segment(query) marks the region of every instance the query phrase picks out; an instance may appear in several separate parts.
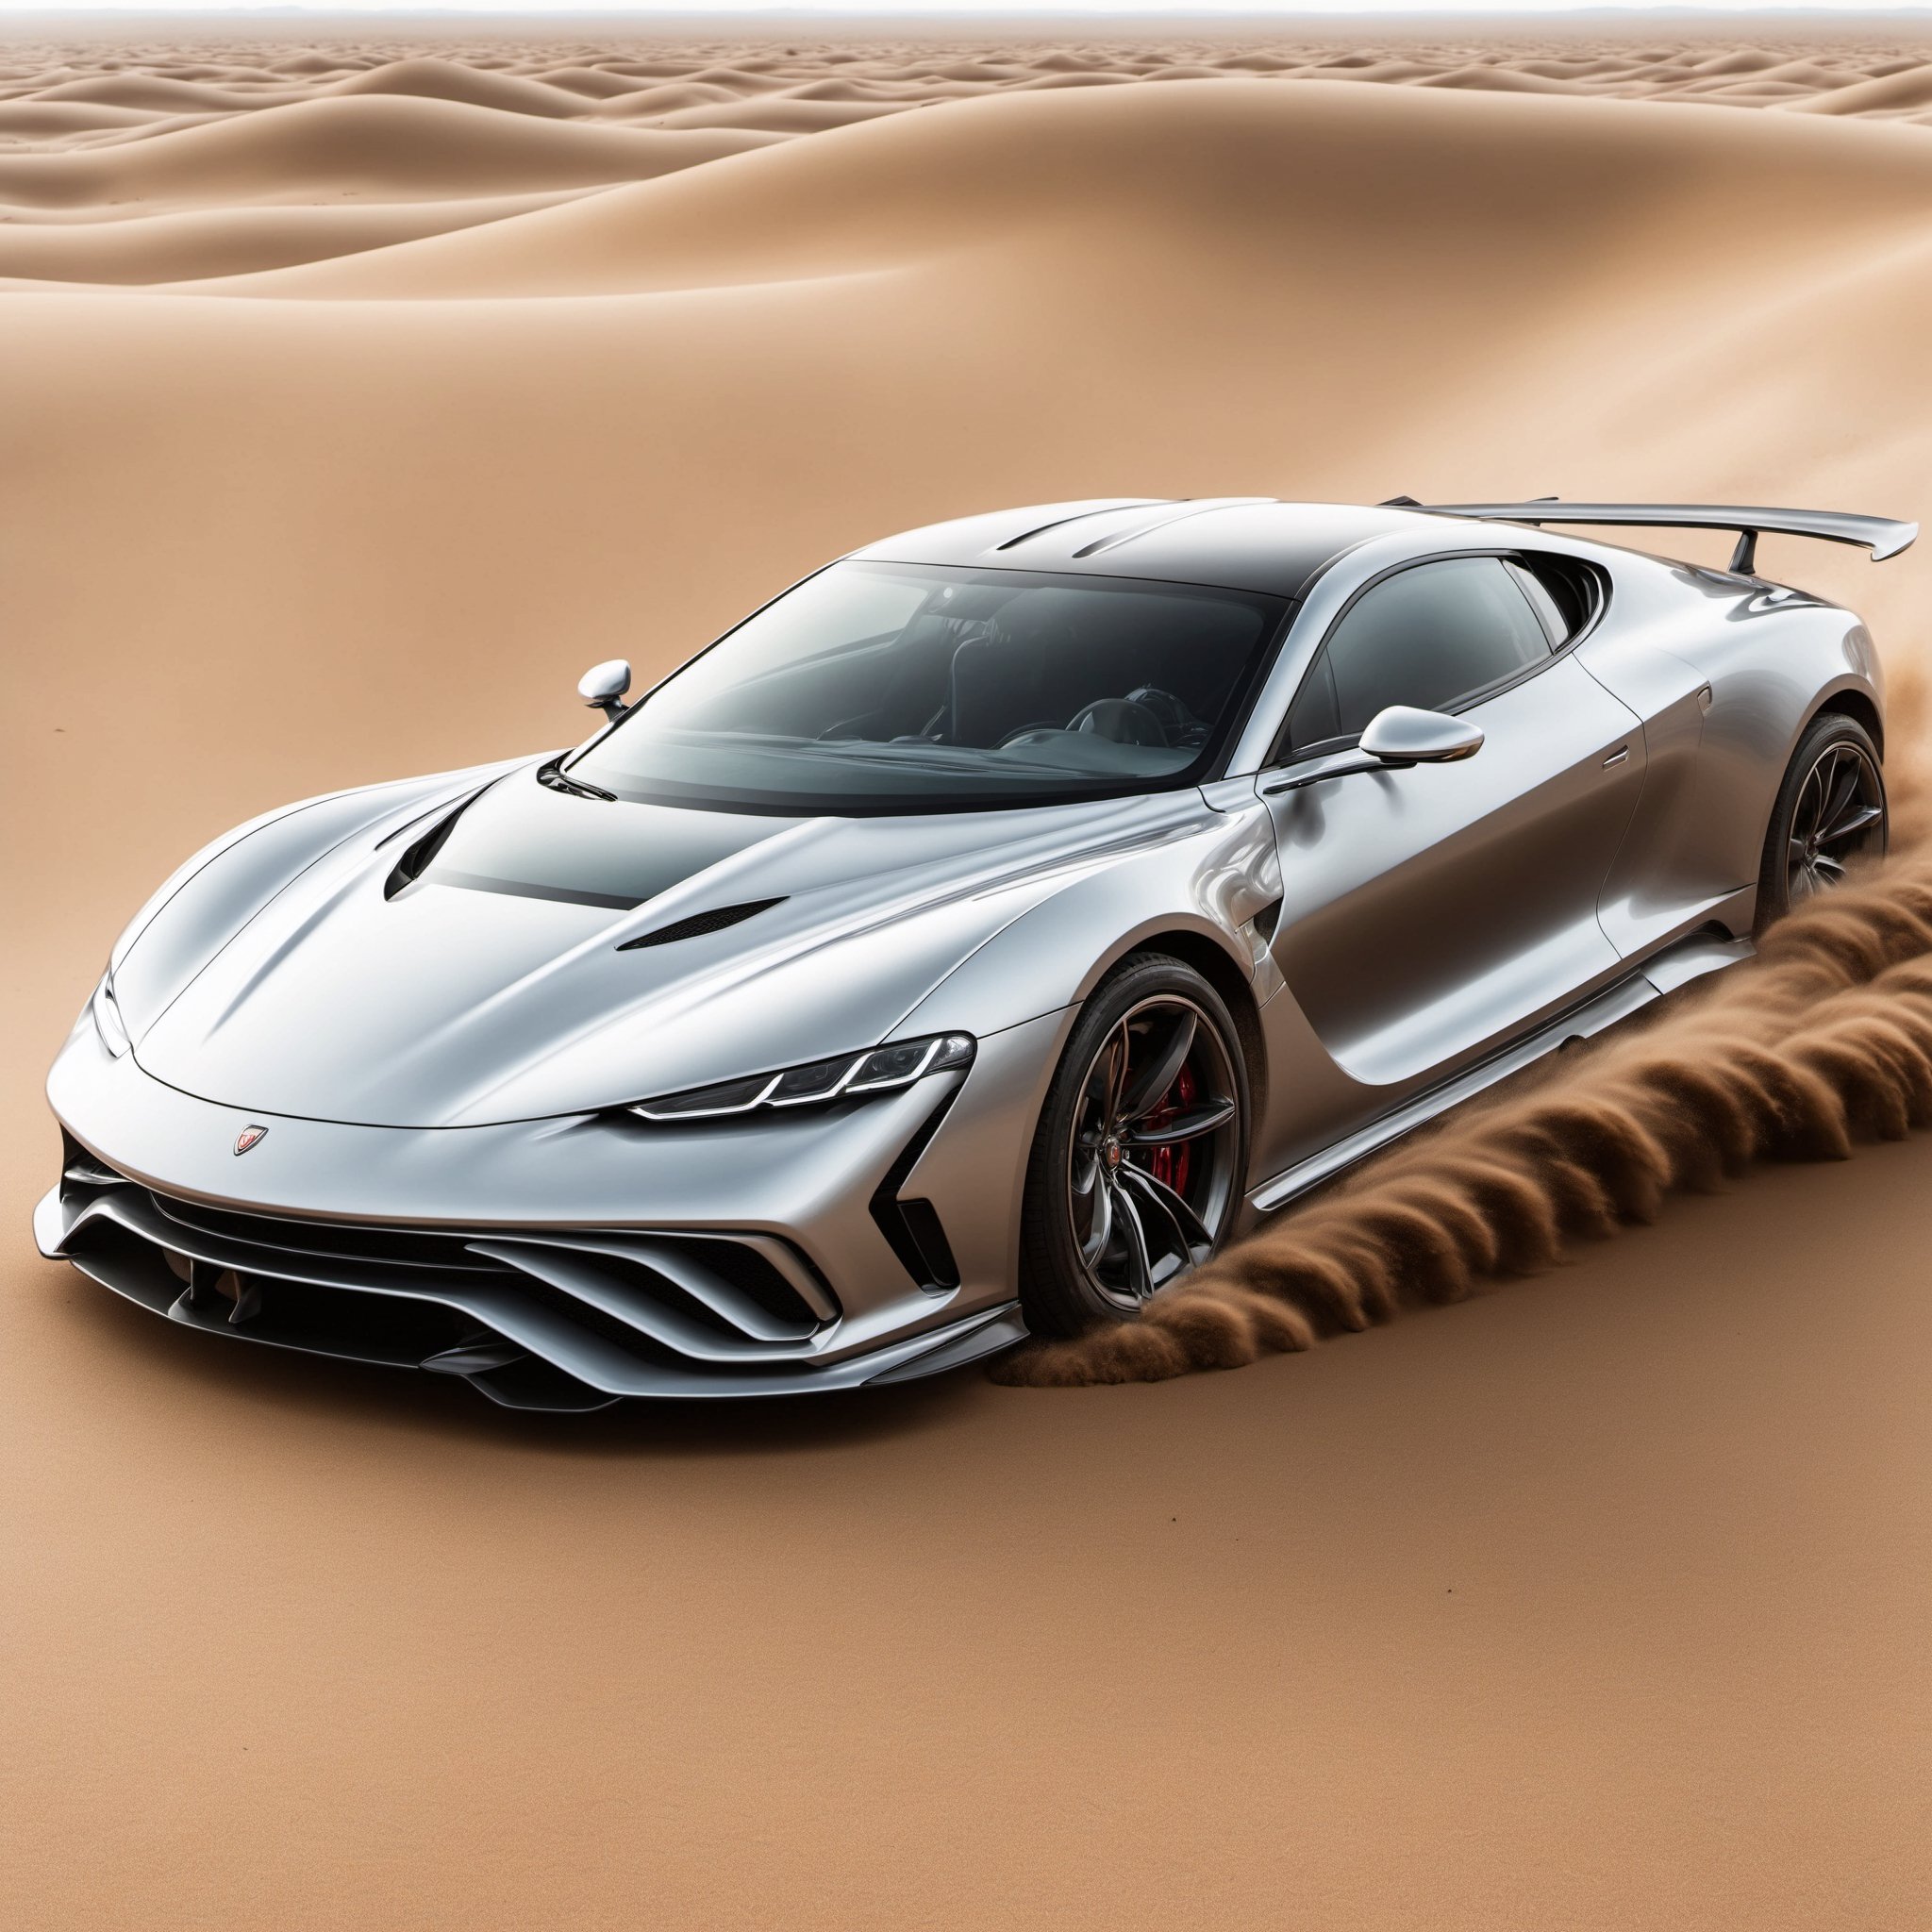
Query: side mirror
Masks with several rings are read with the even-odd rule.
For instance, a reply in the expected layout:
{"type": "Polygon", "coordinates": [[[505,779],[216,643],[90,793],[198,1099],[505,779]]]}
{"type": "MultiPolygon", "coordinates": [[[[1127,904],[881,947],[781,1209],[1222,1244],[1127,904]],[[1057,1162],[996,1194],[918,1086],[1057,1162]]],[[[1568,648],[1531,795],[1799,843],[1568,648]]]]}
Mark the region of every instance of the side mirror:
{"type": "Polygon", "coordinates": [[[585,706],[601,709],[608,722],[614,723],[625,714],[625,708],[622,701],[632,681],[631,664],[624,658],[603,661],[592,667],[580,679],[577,686],[578,694],[585,706]]]}
{"type": "Polygon", "coordinates": [[[1474,755],[1484,743],[1484,733],[1477,727],[1453,716],[1403,706],[1385,708],[1372,719],[1358,740],[1360,751],[1385,764],[1402,765],[1457,761],[1474,755]]]}
{"type": "Polygon", "coordinates": [[[1408,768],[1418,764],[1453,762],[1474,756],[1484,743],[1484,733],[1477,727],[1453,716],[1395,705],[1377,713],[1363,730],[1357,743],[1360,756],[1343,764],[1316,764],[1312,770],[1293,773],[1260,786],[1262,796],[1273,796],[1341,776],[1362,773],[1408,768]]]}

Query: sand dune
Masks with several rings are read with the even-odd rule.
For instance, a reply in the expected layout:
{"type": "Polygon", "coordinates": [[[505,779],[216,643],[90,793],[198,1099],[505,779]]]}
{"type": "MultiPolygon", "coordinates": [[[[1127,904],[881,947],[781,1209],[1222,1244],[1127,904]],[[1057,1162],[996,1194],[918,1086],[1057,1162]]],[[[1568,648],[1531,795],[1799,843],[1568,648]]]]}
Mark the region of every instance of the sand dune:
{"type": "MultiPolygon", "coordinates": [[[[642,60],[603,48],[576,48],[561,62],[556,51],[456,40],[436,55],[396,50],[386,57],[340,47],[291,52],[286,43],[212,44],[209,61],[181,63],[162,49],[128,50],[111,73],[75,70],[68,49],[21,47],[0,74],[0,98],[38,106],[106,104],[169,115],[257,113],[301,99],[369,92],[458,101],[506,115],[630,121],[703,107],[719,110],[687,125],[810,132],[856,119],[789,108],[787,103],[873,103],[880,111],[1017,90],[1206,79],[1352,78],[1365,83],[1730,102],[1839,113],[1915,114],[1932,108],[1926,54],[1852,40],[1831,47],[1633,49],[1627,41],[1572,34],[1542,47],[1409,37],[1391,49],[1292,42],[1262,51],[1207,41],[1159,51],[1126,43],[1061,48],[1023,38],[999,60],[940,42],[862,44],[835,59],[817,47],[769,53],[752,43],[720,43],[642,60]]],[[[56,147],[83,125],[47,118],[16,123],[11,138],[56,147]]]]}
{"type": "Polygon", "coordinates": [[[353,194],[392,200],[538,191],[641,179],[758,145],[765,137],[751,131],[663,132],[552,124],[522,116],[503,117],[465,103],[379,95],[293,103],[242,119],[224,119],[89,153],[0,154],[0,206],[57,207],[295,204],[353,194]]]}
{"type": "Polygon", "coordinates": [[[330,92],[338,94],[382,93],[462,102],[499,112],[534,115],[542,118],[567,118],[582,111],[582,101],[575,95],[536,80],[475,69],[460,63],[429,58],[386,63],[335,83],[330,92]]]}
{"type": "MultiPolygon", "coordinates": [[[[736,102],[706,106],[692,105],[662,115],[656,125],[687,128],[738,128],[784,134],[815,133],[902,111],[896,103],[820,97],[776,97],[754,104],[736,102]]],[[[608,102],[603,118],[613,118],[608,102]]]]}
{"type": "Polygon", "coordinates": [[[1181,81],[1158,90],[1083,92],[976,103],[861,128],[591,199],[479,233],[251,284],[250,293],[409,297],[609,293],[924,266],[968,283],[961,249],[1044,258],[1030,272],[1088,285],[1096,271],[1130,281],[1138,264],[1215,256],[1218,278],[1250,277],[1293,304],[1358,308],[1385,295],[1389,322],[1408,327],[1407,289],[1425,289],[1437,325],[1483,323],[1494,352],[1547,320],[1546,302],[1559,301],[1572,326],[1606,336],[1627,325],[1626,305],[1676,305],[1702,315],[1716,296],[1730,314],[1791,287],[1790,264],[1762,251],[1700,243],[1769,206],[1785,242],[1852,261],[1916,238],[1932,181],[1932,143],[1913,130],[1753,119],[1742,126],[1610,104],[1495,99],[1474,114],[1441,93],[1307,86],[1287,96],[1266,87],[1181,81]],[[1325,291],[1303,289],[1311,259],[1324,262],[1325,291]],[[1670,261],[1668,278],[1640,274],[1657,256],[1670,261]],[[1591,315],[1579,291],[1600,291],[1605,307],[1591,315]],[[1345,175],[1331,158],[1341,141],[1352,144],[1345,175]]]}
{"type": "MultiPolygon", "coordinates": [[[[1815,502],[1927,519],[1932,290],[1930,47],[1859,36],[1500,39],[1495,30],[1330,39],[706,41],[331,36],[305,24],[0,51],[0,489],[8,696],[0,804],[10,906],[0,1174],[13,1242],[0,1314],[12,1689],[1,1761],[20,1922],[65,1927],[630,1924],[867,1926],[1699,1927],[1869,1932],[1924,1916],[1925,1743],[1924,1138],[1734,1180],[1720,1170],[1885,1140],[1926,1110],[1924,856],[1779,938],[1779,959],[1455,1124],[1269,1233],[1104,1353],[1022,1357],[1015,1377],[1064,1381],[1273,1359],[1149,1387],[1024,1394],[969,1376],[794,1413],[622,1416],[559,1431],[505,1424],[460,1390],[209,1345],[30,1257],[21,1229],[58,1155],[36,1086],[125,914],[188,849],[289,797],[557,743],[581,731],[573,680],[604,656],[658,671],[823,558],[885,531],[997,504],[1119,493],[1463,498],[1544,493],[1815,502]],[[1483,1288],[1459,1307],[1385,1324],[1392,1308],[1483,1288]],[[1520,1292],[1492,1281],[1564,1255],[1571,1264],[1520,1292]]],[[[1878,570],[1839,549],[1766,540],[1765,567],[1866,609],[1890,669],[1902,831],[1924,841],[1925,547],[1878,570]]]]}
{"type": "Polygon", "coordinates": [[[551,86],[564,89],[595,101],[637,92],[633,76],[578,65],[541,70],[533,76],[551,86]]]}
{"type": "Polygon", "coordinates": [[[18,102],[0,102],[0,142],[32,142],[78,134],[151,125],[158,117],[154,111],[113,106],[42,99],[18,102]]]}
{"type": "Polygon", "coordinates": [[[1833,115],[1911,115],[1932,108],[1932,64],[1849,85],[1798,104],[1804,111],[1833,115]]]}
{"type": "Polygon", "coordinates": [[[120,73],[66,81],[15,97],[55,103],[75,102],[142,109],[165,114],[245,111],[301,98],[299,90],[287,89],[266,97],[240,93],[167,75],[120,73]]]}
{"type": "Polygon", "coordinates": [[[585,191],[568,190],[498,196],[456,196],[425,202],[384,201],[369,206],[221,207],[161,214],[121,213],[121,218],[96,225],[69,222],[0,223],[0,278],[57,291],[61,284],[149,284],[184,277],[229,277],[380,249],[534,211],[585,191]]]}

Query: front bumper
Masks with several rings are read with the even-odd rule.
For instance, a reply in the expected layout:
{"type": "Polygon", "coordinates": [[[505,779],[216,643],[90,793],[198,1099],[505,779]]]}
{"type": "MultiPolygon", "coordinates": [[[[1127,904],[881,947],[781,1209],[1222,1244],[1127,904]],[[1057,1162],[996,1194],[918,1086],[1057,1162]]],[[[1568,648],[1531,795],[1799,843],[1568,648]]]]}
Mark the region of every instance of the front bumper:
{"type": "Polygon", "coordinates": [[[629,1396],[708,1397],[808,1392],[936,1373],[1010,1344],[1024,1334],[1014,1299],[1020,1201],[1034,1121],[1071,1014],[1054,1014],[986,1038],[971,1070],[825,1113],[667,1127],[590,1115],[457,1130],[383,1128],[249,1112],[184,1095],[106,1051],[84,1018],[57,1060],[47,1091],[68,1137],[63,1176],[34,1216],[39,1246],[142,1306],[208,1333],[463,1376],[492,1399],[516,1407],[584,1409],[629,1396]],[[267,1128],[242,1158],[233,1150],[246,1127],[267,1128]]]}

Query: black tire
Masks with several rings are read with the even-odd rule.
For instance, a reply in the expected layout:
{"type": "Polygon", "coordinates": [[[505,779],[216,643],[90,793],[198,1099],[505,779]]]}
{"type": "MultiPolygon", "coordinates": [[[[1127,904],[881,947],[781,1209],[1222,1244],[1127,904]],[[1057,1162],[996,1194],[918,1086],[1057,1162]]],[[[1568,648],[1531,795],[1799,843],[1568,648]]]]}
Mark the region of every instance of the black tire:
{"type": "Polygon", "coordinates": [[[1023,1208],[1019,1279],[1022,1308],[1034,1333],[1062,1337],[1131,1315],[1141,1301],[1218,1250],[1234,1225],[1244,1190],[1249,1137],[1249,1088],[1240,1037],[1224,1001],[1198,972],[1169,956],[1133,954],[1091,994],[1073,1029],[1044,1103],[1029,1159],[1023,1208]]]}
{"type": "Polygon", "coordinates": [[[1838,883],[1851,860],[1883,856],[1889,840],[1889,810],[1879,753],[1869,733],[1855,718],[1829,711],[1815,718],[1801,739],[1779,789],[1761,859],[1755,930],[1759,933],[1803,900],[1838,883]]]}

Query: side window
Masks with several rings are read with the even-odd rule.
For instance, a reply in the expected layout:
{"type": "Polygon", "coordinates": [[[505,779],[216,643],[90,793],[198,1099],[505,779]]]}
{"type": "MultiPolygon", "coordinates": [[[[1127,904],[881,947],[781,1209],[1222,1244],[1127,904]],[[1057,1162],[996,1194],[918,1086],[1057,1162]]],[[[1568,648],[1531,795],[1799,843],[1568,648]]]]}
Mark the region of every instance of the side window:
{"type": "Polygon", "coordinates": [[[1329,740],[1356,738],[1376,713],[1391,705],[1447,710],[1549,657],[1552,642],[1521,587],[1500,559],[1467,557],[1422,565],[1399,573],[1365,592],[1337,625],[1290,708],[1287,747],[1299,753],[1329,740]]]}

